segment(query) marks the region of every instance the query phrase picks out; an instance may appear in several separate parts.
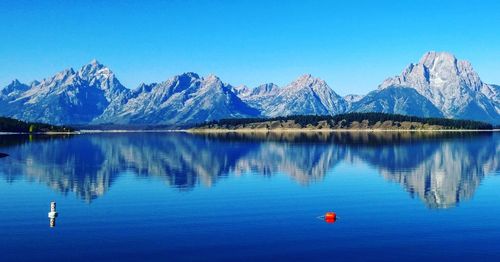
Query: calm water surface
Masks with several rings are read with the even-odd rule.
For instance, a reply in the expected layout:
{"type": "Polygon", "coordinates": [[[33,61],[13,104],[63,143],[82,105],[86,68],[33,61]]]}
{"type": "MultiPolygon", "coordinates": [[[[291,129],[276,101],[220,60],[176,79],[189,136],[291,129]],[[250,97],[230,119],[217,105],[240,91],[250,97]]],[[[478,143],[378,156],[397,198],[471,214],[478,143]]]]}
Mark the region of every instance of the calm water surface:
{"type": "Polygon", "coordinates": [[[500,135],[495,133],[381,133],[199,135],[177,133],[132,133],[128,134],[101,134],[57,137],[0,136],[0,152],[10,154],[0,159],[0,261],[295,261],[397,261],[500,260],[500,135]],[[59,215],[53,228],[49,227],[48,211],[51,200],[57,201],[59,215]],[[339,217],[336,223],[329,224],[317,218],[327,211],[336,211],[339,217]]]}

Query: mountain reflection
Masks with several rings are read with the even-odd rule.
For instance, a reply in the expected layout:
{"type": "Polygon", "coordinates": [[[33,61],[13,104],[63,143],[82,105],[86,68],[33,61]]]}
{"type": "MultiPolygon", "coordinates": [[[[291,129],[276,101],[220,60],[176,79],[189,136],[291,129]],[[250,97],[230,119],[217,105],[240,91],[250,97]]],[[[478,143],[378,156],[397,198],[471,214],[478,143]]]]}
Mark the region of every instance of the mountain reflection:
{"type": "Polygon", "coordinates": [[[493,133],[415,132],[371,132],[299,133],[285,132],[281,133],[240,133],[195,135],[183,133],[140,133],[84,135],[65,137],[0,136],[0,151],[11,155],[0,160],[0,173],[9,183],[21,178],[45,184],[54,189],[65,194],[72,192],[89,202],[106,193],[118,177],[128,171],[140,177],[155,177],[165,181],[169,186],[185,190],[190,189],[200,184],[210,186],[225,175],[248,173],[270,176],[277,173],[284,173],[303,185],[323,179],[327,172],[341,162],[355,164],[361,162],[377,168],[385,179],[399,183],[414,197],[418,197],[430,208],[442,208],[453,207],[463,200],[470,199],[485,176],[500,170],[498,155],[500,144],[499,136],[493,133]]]}

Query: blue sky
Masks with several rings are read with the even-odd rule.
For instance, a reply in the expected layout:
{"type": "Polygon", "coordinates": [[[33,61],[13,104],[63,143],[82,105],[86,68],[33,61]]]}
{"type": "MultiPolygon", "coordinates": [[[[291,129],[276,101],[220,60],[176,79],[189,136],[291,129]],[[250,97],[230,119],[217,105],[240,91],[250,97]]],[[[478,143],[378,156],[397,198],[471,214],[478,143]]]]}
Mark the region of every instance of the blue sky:
{"type": "Polygon", "coordinates": [[[244,84],[252,86],[267,82],[283,85],[306,73],[325,79],[336,92],[342,95],[350,93],[365,93],[373,89],[386,78],[400,73],[411,62],[417,62],[424,53],[431,50],[453,52],[458,58],[469,60],[485,82],[500,84],[500,1],[383,1],[207,1],[18,1],[0,1],[0,86],[4,86],[16,77],[25,82],[50,76],[67,67],[77,68],[95,58],[111,68],[124,85],[133,89],[143,82],[159,82],[179,73],[193,71],[203,75],[212,73],[221,77],[223,81],[236,85],[244,84]]]}

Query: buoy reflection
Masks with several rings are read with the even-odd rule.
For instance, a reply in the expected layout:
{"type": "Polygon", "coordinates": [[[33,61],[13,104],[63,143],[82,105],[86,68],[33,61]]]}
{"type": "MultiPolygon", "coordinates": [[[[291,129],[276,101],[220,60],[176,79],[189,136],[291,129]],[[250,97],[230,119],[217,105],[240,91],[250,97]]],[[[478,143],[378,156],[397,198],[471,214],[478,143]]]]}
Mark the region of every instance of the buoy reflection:
{"type": "Polygon", "coordinates": [[[323,220],[327,223],[335,223],[336,221],[336,219],[332,218],[326,218],[323,220]]]}
{"type": "Polygon", "coordinates": [[[49,226],[52,228],[56,226],[56,219],[54,218],[50,218],[49,221],[49,226]]]}
{"type": "Polygon", "coordinates": [[[56,210],[56,201],[55,203],[54,201],[50,203],[50,212],[48,214],[49,222],[49,226],[52,228],[56,226],[56,218],[58,215],[57,211],[56,210]]]}

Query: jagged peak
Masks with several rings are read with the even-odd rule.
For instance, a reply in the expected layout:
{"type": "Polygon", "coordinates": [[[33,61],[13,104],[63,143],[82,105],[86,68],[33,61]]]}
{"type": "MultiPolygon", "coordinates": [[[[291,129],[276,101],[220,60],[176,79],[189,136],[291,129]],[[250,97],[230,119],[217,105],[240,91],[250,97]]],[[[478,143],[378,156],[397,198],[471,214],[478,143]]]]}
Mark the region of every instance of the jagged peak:
{"type": "Polygon", "coordinates": [[[217,76],[213,74],[210,74],[203,78],[203,85],[207,87],[214,88],[224,88],[226,87],[231,88],[231,86],[229,85],[224,84],[221,79],[217,76]]]}
{"type": "Polygon", "coordinates": [[[249,88],[247,85],[243,84],[233,87],[238,90],[250,89],[249,88]]]}
{"type": "Polygon", "coordinates": [[[105,67],[104,65],[98,62],[96,61],[98,60],[92,60],[91,62],[86,64],[81,67],[81,70],[88,68],[90,69],[90,68],[94,69],[95,68],[99,69],[105,67]]]}
{"type": "Polygon", "coordinates": [[[324,83],[325,81],[318,77],[314,77],[313,75],[309,74],[305,74],[301,76],[297,79],[299,80],[297,81],[318,82],[324,83]]]}
{"type": "Polygon", "coordinates": [[[22,85],[22,84],[17,78],[13,80],[12,80],[10,84],[8,85],[11,86],[15,86],[22,85]]]}
{"type": "Polygon", "coordinates": [[[200,79],[200,77],[197,73],[191,72],[186,72],[181,74],[180,73],[179,77],[188,77],[194,79],[200,79]]]}
{"type": "Polygon", "coordinates": [[[14,79],[6,86],[5,85],[6,90],[8,88],[13,88],[23,85],[18,79],[14,79]]]}
{"type": "Polygon", "coordinates": [[[94,65],[102,65],[101,62],[100,64],[96,58],[93,58],[90,62],[89,64],[94,65]]]}
{"type": "Polygon", "coordinates": [[[310,74],[305,74],[300,76],[294,81],[290,84],[287,87],[302,88],[314,86],[328,86],[324,80],[315,77],[310,74]]]}
{"type": "Polygon", "coordinates": [[[452,53],[442,51],[440,52],[433,51],[429,51],[422,56],[419,63],[424,65],[428,67],[430,67],[437,62],[440,62],[445,61],[451,63],[456,63],[457,59],[452,53]]]}
{"type": "Polygon", "coordinates": [[[138,93],[137,92],[141,93],[142,92],[150,92],[154,87],[158,85],[157,83],[153,83],[147,84],[143,82],[132,92],[138,93]]]}
{"type": "Polygon", "coordinates": [[[174,76],[168,79],[167,81],[163,82],[165,84],[166,82],[169,86],[172,83],[178,82],[182,85],[183,84],[187,84],[193,81],[200,80],[200,76],[197,74],[193,72],[187,72],[177,75],[174,76]]]}
{"type": "Polygon", "coordinates": [[[253,89],[250,88],[246,85],[242,84],[242,85],[235,86],[231,86],[232,91],[236,94],[241,96],[245,96],[249,94],[253,89]]]}
{"type": "Polygon", "coordinates": [[[97,76],[112,76],[113,72],[106,66],[100,63],[95,59],[92,59],[89,63],[84,65],[79,69],[78,74],[80,77],[85,78],[91,78],[97,76]]]}
{"type": "Polygon", "coordinates": [[[8,85],[3,88],[0,88],[1,90],[0,89],[1,94],[7,94],[14,91],[24,91],[28,89],[29,87],[21,82],[17,79],[13,79],[8,85]]]}
{"type": "Polygon", "coordinates": [[[305,81],[312,80],[315,78],[310,74],[304,74],[300,76],[299,76],[296,81],[305,81]]]}
{"type": "Polygon", "coordinates": [[[275,94],[279,87],[273,83],[264,83],[266,84],[262,84],[254,88],[249,88],[245,86],[245,90],[244,94],[249,95],[264,95],[275,94]]]}
{"type": "Polygon", "coordinates": [[[52,78],[56,80],[65,78],[71,75],[74,75],[75,73],[75,72],[73,68],[68,68],[61,71],[59,72],[52,78]]]}
{"type": "Polygon", "coordinates": [[[204,76],[204,80],[208,82],[221,81],[219,77],[214,74],[211,74],[207,75],[205,78],[204,76]]]}
{"type": "Polygon", "coordinates": [[[258,86],[257,87],[257,88],[261,88],[272,89],[278,87],[277,85],[271,82],[272,83],[268,83],[262,84],[258,86]]]}
{"type": "Polygon", "coordinates": [[[253,90],[259,90],[261,92],[271,92],[276,89],[279,88],[276,84],[272,83],[265,83],[267,84],[263,84],[258,86],[253,90]]]}
{"type": "Polygon", "coordinates": [[[152,83],[148,84],[142,83],[136,90],[140,91],[143,90],[152,90],[158,88],[162,90],[166,88],[173,88],[173,90],[183,90],[191,85],[194,82],[202,80],[199,75],[193,72],[186,72],[181,74],[175,75],[162,82],[158,83],[152,83]]]}

